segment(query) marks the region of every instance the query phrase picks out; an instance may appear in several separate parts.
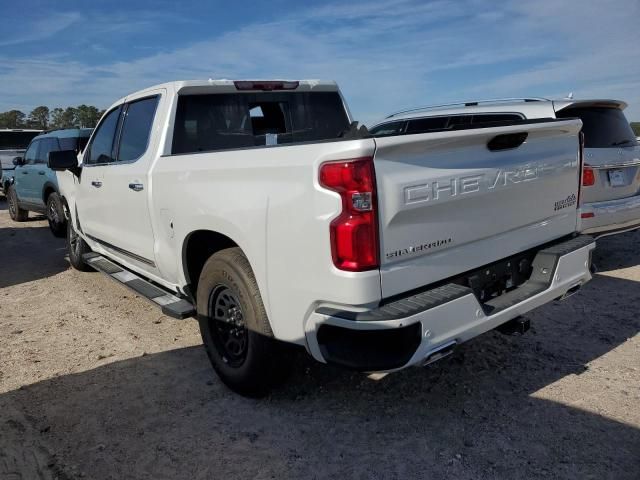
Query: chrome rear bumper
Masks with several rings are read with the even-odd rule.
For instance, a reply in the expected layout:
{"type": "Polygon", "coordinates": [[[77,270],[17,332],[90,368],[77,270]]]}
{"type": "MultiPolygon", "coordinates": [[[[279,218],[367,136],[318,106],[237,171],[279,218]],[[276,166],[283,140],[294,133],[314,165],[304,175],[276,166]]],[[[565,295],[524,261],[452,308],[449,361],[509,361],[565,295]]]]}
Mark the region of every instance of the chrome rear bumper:
{"type": "Polygon", "coordinates": [[[594,238],[582,235],[538,251],[533,263],[533,272],[529,280],[514,290],[481,304],[470,288],[454,284],[448,284],[399,299],[372,310],[361,311],[321,307],[312,312],[305,324],[307,346],[313,357],[322,362],[328,362],[363,371],[392,371],[415,365],[422,365],[442,356],[436,354],[493,329],[548,302],[570,295],[591,279],[591,253],[595,246],[594,238]]]}

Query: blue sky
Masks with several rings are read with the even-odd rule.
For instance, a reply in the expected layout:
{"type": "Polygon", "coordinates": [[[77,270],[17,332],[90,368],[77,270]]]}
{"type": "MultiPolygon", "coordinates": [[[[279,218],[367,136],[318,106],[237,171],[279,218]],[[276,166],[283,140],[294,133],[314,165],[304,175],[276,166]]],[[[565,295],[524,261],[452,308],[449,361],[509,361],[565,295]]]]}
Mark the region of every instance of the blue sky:
{"type": "Polygon", "coordinates": [[[71,1],[2,0],[3,27],[0,31],[0,111],[17,108],[26,112],[41,103],[52,107],[88,103],[104,108],[131,91],[169,80],[204,78],[308,78],[335,79],[341,86],[355,118],[369,123],[392,111],[408,107],[459,100],[520,96],[562,97],[573,91],[575,98],[619,98],[628,102],[627,118],[640,121],[640,0],[536,0],[474,0],[330,2],[271,0],[267,2],[130,0],[105,2],[71,1]]]}

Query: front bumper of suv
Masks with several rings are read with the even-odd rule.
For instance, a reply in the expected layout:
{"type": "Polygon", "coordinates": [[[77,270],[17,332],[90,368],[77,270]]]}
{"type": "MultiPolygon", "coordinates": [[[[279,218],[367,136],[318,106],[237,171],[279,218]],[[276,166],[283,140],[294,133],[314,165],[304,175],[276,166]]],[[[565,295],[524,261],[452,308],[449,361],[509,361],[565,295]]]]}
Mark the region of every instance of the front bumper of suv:
{"type": "Polygon", "coordinates": [[[640,195],[630,197],[621,199],[590,203],[586,203],[581,206],[581,233],[599,236],[610,235],[640,228],[640,195]]]}
{"type": "Polygon", "coordinates": [[[537,252],[533,262],[533,272],[528,280],[519,287],[481,304],[470,288],[452,283],[446,284],[401,298],[372,310],[361,311],[326,306],[317,308],[308,318],[305,325],[307,346],[313,357],[321,362],[337,364],[360,371],[375,372],[394,371],[410,366],[423,365],[443,356],[457,345],[495,328],[550,301],[572,294],[591,278],[591,256],[596,244],[592,237],[583,235],[551,245],[537,252]]]}

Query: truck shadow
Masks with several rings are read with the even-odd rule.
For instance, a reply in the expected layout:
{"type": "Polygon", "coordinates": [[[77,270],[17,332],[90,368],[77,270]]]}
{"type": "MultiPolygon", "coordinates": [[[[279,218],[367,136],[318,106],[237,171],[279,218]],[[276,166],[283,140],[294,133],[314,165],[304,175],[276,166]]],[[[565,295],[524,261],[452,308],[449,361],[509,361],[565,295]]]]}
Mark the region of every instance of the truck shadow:
{"type": "MultiPolygon", "coordinates": [[[[568,301],[549,305],[531,314],[532,330],[520,339],[491,333],[462,346],[454,356],[426,369],[409,369],[374,382],[359,374],[321,365],[301,356],[288,383],[265,400],[249,400],[231,393],[214,377],[202,347],[183,348],[107,364],[89,371],[49,379],[0,396],[0,422],[13,447],[0,446],[0,465],[21,465],[19,452],[44,444],[50,455],[43,461],[50,471],[73,479],[82,472],[89,478],[374,478],[587,478],[636,479],[640,477],[640,429],[588,411],[599,407],[591,401],[604,395],[615,399],[608,412],[638,409],[637,384],[621,391],[609,388],[606,370],[598,369],[598,359],[636,335],[640,329],[636,307],[640,302],[640,282],[600,275],[568,301]],[[566,382],[588,373],[579,380],[584,391],[563,393],[566,382]],[[542,389],[564,403],[538,398],[542,389]]],[[[640,252],[632,253],[636,264],[640,252]]],[[[631,368],[621,363],[615,369],[631,368]]],[[[601,259],[611,258],[605,251],[601,259]]]]}
{"type": "Polygon", "coordinates": [[[17,228],[13,227],[0,228],[0,288],[3,288],[52,276],[67,269],[68,265],[64,257],[66,252],[66,245],[64,239],[54,238],[48,226],[30,226],[17,228]]]}
{"type": "Polygon", "coordinates": [[[599,271],[604,272],[612,270],[637,266],[640,262],[640,255],[637,248],[640,244],[640,230],[635,231],[608,237],[604,237],[597,240],[597,248],[594,254],[593,261],[599,271]]]}
{"type": "MultiPolygon", "coordinates": [[[[46,220],[46,216],[42,214],[37,214],[33,212],[29,212],[29,218],[25,221],[28,222],[46,220]]],[[[0,196],[0,211],[8,211],[8,202],[6,196],[0,196]]]]}

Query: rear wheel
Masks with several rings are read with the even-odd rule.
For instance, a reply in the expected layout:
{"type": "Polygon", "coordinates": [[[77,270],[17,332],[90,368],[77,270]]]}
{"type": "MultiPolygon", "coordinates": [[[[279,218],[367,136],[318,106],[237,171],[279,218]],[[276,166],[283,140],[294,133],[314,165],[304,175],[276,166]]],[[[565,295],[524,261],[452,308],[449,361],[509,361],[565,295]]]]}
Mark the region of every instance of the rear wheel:
{"type": "Polygon", "coordinates": [[[47,199],[46,213],[48,222],[53,235],[60,238],[65,236],[67,232],[66,220],[62,201],[56,192],[51,193],[47,199]]]}
{"type": "Polygon", "coordinates": [[[90,248],[82,238],[75,230],[73,226],[73,223],[70,219],[67,223],[67,244],[70,263],[76,270],[83,271],[88,271],[92,270],[90,266],[86,264],[82,257],[84,254],[92,252],[90,248]]]}
{"type": "Polygon", "coordinates": [[[9,212],[11,219],[18,222],[22,222],[28,220],[28,210],[20,208],[16,191],[14,186],[10,186],[7,193],[7,198],[8,202],[9,212]]]}
{"type": "Polygon", "coordinates": [[[239,248],[229,248],[216,253],[206,262],[199,279],[197,294],[197,306],[200,329],[204,344],[211,363],[221,380],[230,388],[236,392],[249,397],[260,397],[266,395],[272,387],[283,380],[289,370],[290,362],[286,361],[287,347],[274,339],[255,279],[248,261],[239,248]]]}

